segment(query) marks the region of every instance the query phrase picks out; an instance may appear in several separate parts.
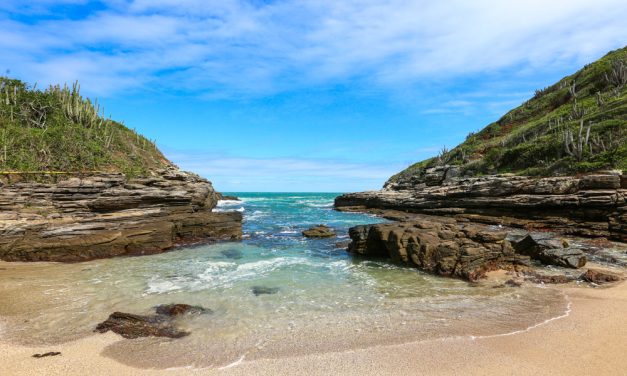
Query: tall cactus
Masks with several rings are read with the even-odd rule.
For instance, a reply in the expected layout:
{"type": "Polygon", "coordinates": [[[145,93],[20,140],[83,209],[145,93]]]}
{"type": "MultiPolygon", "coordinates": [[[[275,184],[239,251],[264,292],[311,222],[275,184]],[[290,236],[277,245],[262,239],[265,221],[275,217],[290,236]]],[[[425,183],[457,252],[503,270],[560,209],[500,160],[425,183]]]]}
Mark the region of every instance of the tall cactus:
{"type": "Polygon", "coordinates": [[[575,157],[578,161],[582,161],[585,148],[589,143],[590,132],[591,126],[588,126],[586,132],[585,137],[583,137],[584,122],[581,118],[577,140],[575,140],[573,134],[569,128],[564,131],[564,144],[565,152],[569,155],[575,157]]]}

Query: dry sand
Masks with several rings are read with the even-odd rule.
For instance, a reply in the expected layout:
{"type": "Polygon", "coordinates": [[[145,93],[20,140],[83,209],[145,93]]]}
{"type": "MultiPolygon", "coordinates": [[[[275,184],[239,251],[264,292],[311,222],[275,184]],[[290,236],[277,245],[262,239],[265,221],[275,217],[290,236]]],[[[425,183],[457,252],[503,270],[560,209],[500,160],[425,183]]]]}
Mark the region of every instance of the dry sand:
{"type": "Polygon", "coordinates": [[[115,334],[97,335],[61,345],[42,348],[26,347],[0,343],[0,375],[182,375],[440,375],[627,375],[627,282],[610,288],[564,287],[571,302],[571,310],[567,315],[519,333],[485,338],[461,338],[416,342],[399,345],[373,347],[355,350],[278,359],[267,359],[248,362],[244,360],[225,369],[185,369],[151,370],[132,368],[100,355],[105,346],[121,339],[115,334]],[[31,355],[50,351],[62,351],[62,356],[35,359],[31,355]]]}

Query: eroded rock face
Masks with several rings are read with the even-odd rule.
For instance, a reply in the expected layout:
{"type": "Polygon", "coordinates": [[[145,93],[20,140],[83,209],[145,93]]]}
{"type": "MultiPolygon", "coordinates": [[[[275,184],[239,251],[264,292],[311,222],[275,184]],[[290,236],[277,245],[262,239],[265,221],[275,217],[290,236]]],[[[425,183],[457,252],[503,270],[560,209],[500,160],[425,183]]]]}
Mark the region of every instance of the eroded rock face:
{"type": "Polygon", "coordinates": [[[160,172],[151,177],[126,181],[122,174],[103,174],[72,178],[54,183],[5,182],[0,188],[0,259],[8,261],[54,261],[71,262],[125,255],[134,255],[158,253],[183,243],[207,240],[228,240],[241,238],[241,212],[211,212],[217,203],[218,197],[210,182],[196,175],[171,168],[160,172]]]}
{"type": "Polygon", "coordinates": [[[369,257],[386,257],[398,262],[410,264],[428,272],[440,275],[457,277],[473,281],[483,277],[488,271],[511,265],[528,265],[530,260],[528,256],[516,254],[510,242],[506,240],[507,232],[491,231],[470,224],[462,225],[452,220],[432,218],[422,220],[359,226],[353,227],[348,231],[352,241],[348,248],[349,252],[369,257]]]}
{"type": "Polygon", "coordinates": [[[560,177],[538,178],[508,175],[496,175],[477,177],[459,177],[451,166],[429,169],[423,177],[413,177],[397,182],[388,182],[384,190],[345,194],[336,198],[335,203],[336,208],[356,207],[390,209],[435,215],[443,215],[469,219],[475,222],[496,224],[533,229],[548,229],[565,234],[606,237],[627,242],[627,186],[625,176],[614,173],[597,174],[580,177],[560,177]]]}

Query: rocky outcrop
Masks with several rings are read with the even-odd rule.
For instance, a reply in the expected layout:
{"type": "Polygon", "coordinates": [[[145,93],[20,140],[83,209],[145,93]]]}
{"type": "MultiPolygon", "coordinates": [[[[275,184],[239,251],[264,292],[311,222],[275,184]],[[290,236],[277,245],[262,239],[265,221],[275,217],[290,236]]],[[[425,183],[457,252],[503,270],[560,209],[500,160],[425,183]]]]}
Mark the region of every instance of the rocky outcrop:
{"type": "Polygon", "coordinates": [[[505,230],[452,218],[415,214],[404,217],[400,222],[356,226],[349,229],[350,242],[348,246],[348,252],[369,258],[382,258],[411,265],[429,273],[474,281],[481,278],[489,271],[500,269],[519,271],[525,275],[525,279],[537,283],[565,283],[581,279],[589,281],[598,274],[593,275],[588,279],[575,270],[586,265],[587,259],[584,249],[572,246],[566,240],[549,233],[529,233],[518,230],[505,230]],[[562,269],[551,269],[537,268],[541,264],[558,266],[562,269]],[[560,272],[548,274],[547,270],[560,272]]]}
{"type": "Polygon", "coordinates": [[[309,229],[302,231],[302,235],[309,238],[327,238],[336,236],[335,232],[329,227],[325,225],[321,224],[313,227],[309,229]]]}
{"type": "Polygon", "coordinates": [[[381,257],[409,264],[428,272],[440,275],[457,277],[473,281],[483,277],[488,271],[515,265],[529,265],[530,256],[520,255],[515,252],[510,242],[506,240],[507,233],[502,231],[493,231],[469,224],[459,224],[455,221],[444,218],[423,218],[425,219],[402,222],[355,226],[348,231],[352,241],[348,248],[349,252],[369,257],[381,257]]]}
{"type": "Polygon", "coordinates": [[[218,201],[217,195],[210,182],[196,175],[171,168],[162,170],[150,177],[127,180],[122,174],[94,174],[87,176],[77,176],[58,181],[35,182],[26,181],[15,175],[0,175],[0,259],[8,261],[54,261],[71,262],[125,255],[134,255],[155,253],[170,249],[179,244],[198,241],[240,239],[242,234],[241,224],[242,216],[237,212],[212,212],[218,201]]]}
{"type": "Polygon", "coordinates": [[[445,166],[427,170],[422,177],[413,176],[405,180],[388,182],[383,190],[345,194],[336,198],[335,205],[339,210],[350,208],[370,208],[393,209],[415,213],[450,216],[468,219],[475,222],[497,224],[532,229],[547,229],[566,234],[610,238],[627,242],[627,178],[616,172],[601,173],[579,177],[557,177],[539,178],[509,175],[496,175],[476,177],[459,177],[456,168],[445,166]]]}

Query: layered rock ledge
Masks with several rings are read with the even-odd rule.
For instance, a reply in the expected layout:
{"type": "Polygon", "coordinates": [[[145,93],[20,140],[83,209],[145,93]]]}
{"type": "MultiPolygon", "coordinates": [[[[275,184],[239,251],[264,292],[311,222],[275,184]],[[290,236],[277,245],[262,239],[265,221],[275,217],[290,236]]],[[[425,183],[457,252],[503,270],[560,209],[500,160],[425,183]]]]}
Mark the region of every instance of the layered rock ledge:
{"type": "Polygon", "coordinates": [[[474,222],[525,228],[529,230],[546,229],[565,234],[608,238],[625,242],[627,238],[627,176],[615,172],[601,173],[577,177],[555,177],[541,178],[507,175],[496,175],[476,177],[458,177],[456,167],[443,166],[426,170],[426,175],[399,182],[388,182],[383,190],[345,194],[336,198],[335,207],[339,210],[357,210],[369,208],[398,210],[409,212],[468,219],[474,222]]]}
{"type": "Polygon", "coordinates": [[[48,182],[35,182],[17,174],[0,174],[0,259],[7,261],[52,261],[71,262],[125,255],[136,255],[162,252],[180,244],[201,241],[241,239],[242,233],[242,214],[237,212],[213,212],[219,197],[209,181],[196,175],[173,168],[169,168],[157,172],[154,176],[127,180],[122,174],[99,173],[62,179],[44,174],[40,177],[48,182]]]}

